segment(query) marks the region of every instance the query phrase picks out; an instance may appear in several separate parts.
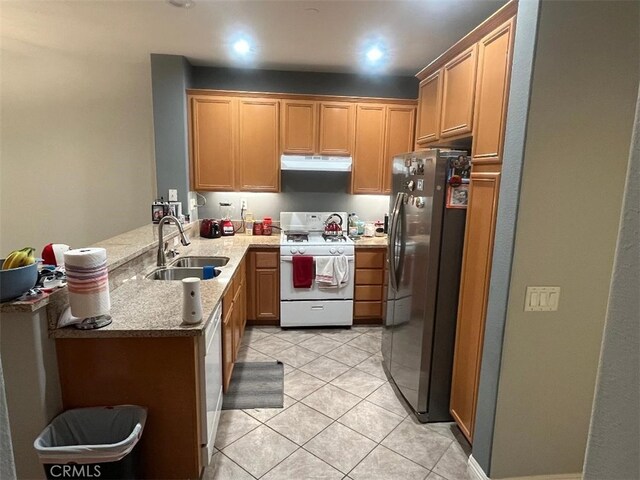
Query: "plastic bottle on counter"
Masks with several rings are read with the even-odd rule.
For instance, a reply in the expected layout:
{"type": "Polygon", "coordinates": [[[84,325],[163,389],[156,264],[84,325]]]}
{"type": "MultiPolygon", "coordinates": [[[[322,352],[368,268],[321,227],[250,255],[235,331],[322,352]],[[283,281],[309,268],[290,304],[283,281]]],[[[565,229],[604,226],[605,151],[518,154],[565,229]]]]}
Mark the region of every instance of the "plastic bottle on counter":
{"type": "Polygon", "coordinates": [[[358,235],[358,223],[359,219],[356,213],[352,213],[349,215],[348,222],[348,235],[351,237],[357,237],[358,235]]]}
{"type": "Polygon", "coordinates": [[[272,218],[270,217],[264,217],[263,220],[262,231],[262,235],[272,235],[272,218]]]}
{"type": "Polygon", "coordinates": [[[251,212],[246,212],[245,215],[245,233],[248,235],[253,235],[254,220],[253,215],[251,212]]]}

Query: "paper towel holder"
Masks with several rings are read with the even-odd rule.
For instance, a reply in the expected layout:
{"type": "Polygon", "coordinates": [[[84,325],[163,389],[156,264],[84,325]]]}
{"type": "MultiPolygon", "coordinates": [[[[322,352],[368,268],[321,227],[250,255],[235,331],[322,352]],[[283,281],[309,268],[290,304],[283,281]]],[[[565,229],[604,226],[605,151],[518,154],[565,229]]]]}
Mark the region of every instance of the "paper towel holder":
{"type": "Polygon", "coordinates": [[[60,315],[57,326],[59,328],[65,327],[70,325],[74,325],[76,329],[85,330],[90,330],[104,327],[112,323],[112,317],[107,314],[100,315],[92,317],[82,318],[75,317],[71,315],[71,311],[68,305],[60,315]]]}

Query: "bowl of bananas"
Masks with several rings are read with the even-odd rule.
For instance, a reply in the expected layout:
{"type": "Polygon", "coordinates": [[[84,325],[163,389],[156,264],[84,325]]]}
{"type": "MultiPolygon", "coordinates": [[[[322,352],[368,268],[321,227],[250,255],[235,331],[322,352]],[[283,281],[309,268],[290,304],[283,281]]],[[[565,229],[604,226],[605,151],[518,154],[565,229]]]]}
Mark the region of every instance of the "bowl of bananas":
{"type": "Polygon", "coordinates": [[[35,249],[31,247],[27,247],[12,252],[4,259],[0,259],[1,268],[0,271],[0,301],[2,302],[17,298],[35,286],[38,278],[38,271],[36,259],[34,255],[35,249]]]}

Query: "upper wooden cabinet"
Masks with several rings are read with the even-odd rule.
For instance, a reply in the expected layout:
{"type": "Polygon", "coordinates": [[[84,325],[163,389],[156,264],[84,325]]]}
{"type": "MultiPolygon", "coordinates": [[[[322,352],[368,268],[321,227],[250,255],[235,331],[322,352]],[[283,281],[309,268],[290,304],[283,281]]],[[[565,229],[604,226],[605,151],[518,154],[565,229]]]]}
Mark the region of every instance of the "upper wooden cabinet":
{"type": "Polygon", "coordinates": [[[391,161],[393,156],[400,153],[405,153],[413,150],[413,139],[415,112],[415,107],[404,105],[361,104],[357,105],[355,147],[352,169],[352,193],[361,194],[389,193],[391,185],[391,161]]]}
{"type": "Polygon", "coordinates": [[[279,130],[279,101],[267,98],[239,98],[238,156],[239,176],[239,190],[246,191],[278,192],[280,181],[280,166],[278,134],[279,130]]]}
{"type": "Polygon", "coordinates": [[[385,142],[385,151],[382,164],[383,172],[383,184],[382,193],[391,193],[391,165],[393,156],[412,151],[414,143],[414,128],[416,112],[416,108],[411,106],[391,105],[387,107],[386,115],[385,142]]]}
{"type": "Polygon", "coordinates": [[[281,116],[281,131],[282,153],[292,154],[313,155],[317,150],[318,124],[318,102],[314,101],[298,100],[282,100],[281,107],[282,111],[281,116]]]}
{"type": "Polygon", "coordinates": [[[445,138],[457,136],[472,132],[475,84],[476,84],[477,50],[477,45],[474,44],[445,65],[442,71],[443,80],[442,85],[443,93],[440,132],[440,137],[445,138]]]}
{"type": "Polygon", "coordinates": [[[192,181],[194,190],[234,191],[236,183],[235,179],[236,111],[236,99],[225,97],[192,97],[190,104],[191,113],[190,120],[192,171],[192,181]]]}
{"type": "Polygon", "coordinates": [[[355,104],[348,102],[320,102],[319,108],[320,113],[319,118],[319,144],[318,153],[322,155],[350,155],[353,150],[353,145],[355,121],[355,104]]]}
{"type": "Polygon", "coordinates": [[[474,134],[472,150],[473,160],[477,160],[501,157],[502,151],[508,92],[514,19],[511,19],[482,39],[479,43],[477,78],[474,113],[474,134]]]}
{"type": "Polygon", "coordinates": [[[442,72],[439,70],[420,82],[419,92],[416,137],[416,144],[421,145],[438,140],[440,133],[440,121],[442,100],[441,96],[442,90],[442,72]]]}
{"type": "Polygon", "coordinates": [[[385,125],[386,109],[384,105],[367,104],[357,106],[355,142],[355,150],[352,168],[352,193],[380,193],[382,189],[385,138],[385,125]]]}

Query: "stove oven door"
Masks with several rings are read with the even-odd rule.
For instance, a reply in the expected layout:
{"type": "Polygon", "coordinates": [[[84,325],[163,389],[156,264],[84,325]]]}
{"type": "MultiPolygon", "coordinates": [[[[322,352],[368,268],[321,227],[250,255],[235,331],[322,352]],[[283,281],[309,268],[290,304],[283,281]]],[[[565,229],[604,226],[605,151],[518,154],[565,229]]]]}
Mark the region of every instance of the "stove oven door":
{"type": "Polygon", "coordinates": [[[280,275],[280,283],[281,301],[288,301],[317,300],[353,300],[355,279],[354,256],[347,256],[349,263],[349,277],[346,285],[340,288],[333,288],[327,289],[318,287],[315,280],[310,288],[293,288],[293,265],[292,256],[281,256],[280,275]]]}

